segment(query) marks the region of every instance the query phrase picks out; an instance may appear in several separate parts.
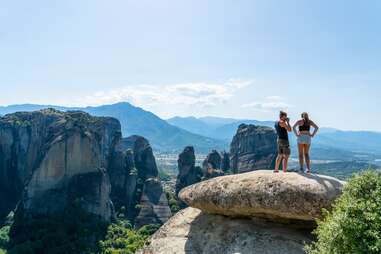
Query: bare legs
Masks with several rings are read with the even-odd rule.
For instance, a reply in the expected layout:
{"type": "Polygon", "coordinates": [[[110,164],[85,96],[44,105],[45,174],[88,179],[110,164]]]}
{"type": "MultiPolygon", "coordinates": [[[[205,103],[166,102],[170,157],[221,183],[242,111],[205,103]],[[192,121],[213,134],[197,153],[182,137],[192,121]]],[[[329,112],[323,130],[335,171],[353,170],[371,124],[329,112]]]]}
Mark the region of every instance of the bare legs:
{"type": "Polygon", "coordinates": [[[310,158],[309,154],[310,148],[310,144],[298,144],[299,154],[299,159],[300,169],[303,169],[304,167],[304,161],[305,161],[307,169],[307,172],[310,172],[310,158]]]}
{"type": "Polygon", "coordinates": [[[305,146],[304,144],[304,156],[307,168],[307,171],[309,174],[310,170],[310,158],[309,154],[310,148],[310,144],[306,144],[305,146]]]}
{"type": "Polygon", "coordinates": [[[299,158],[300,170],[303,171],[304,167],[304,145],[302,144],[298,144],[299,158]]]}
{"type": "Polygon", "coordinates": [[[289,157],[288,155],[284,155],[283,158],[283,172],[287,172],[287,169],[289,157]]]}
{"type": "Polygon", "coordinates": [[[277,156],[275,168],[275,172],[278,172],[280,165],[282,162],[282,167],[284,173],[285,171],[286,173],[288,164],[289,156],[287,155],[282,155],[280,154],[277,156]]]}

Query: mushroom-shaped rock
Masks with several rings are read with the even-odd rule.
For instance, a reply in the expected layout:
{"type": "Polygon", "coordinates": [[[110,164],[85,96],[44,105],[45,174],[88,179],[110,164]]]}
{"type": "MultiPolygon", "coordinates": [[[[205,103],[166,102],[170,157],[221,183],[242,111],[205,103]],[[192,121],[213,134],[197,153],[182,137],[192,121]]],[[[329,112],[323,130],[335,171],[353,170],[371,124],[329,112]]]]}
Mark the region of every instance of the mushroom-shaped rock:
{"type": "Polygon", "coordinates": [[[305,222],[311,222],[322,216],[321,210],[324,208],[329,209],[334,201],[341,193],[344,182],[332,177],[314,174],[310,175],[295,173],[274,173],[268,170],[260,170],[247,173],[235,175],[219,177],[193,185],[183,189],[179,194],[180,199],[190,206],[212,214],[218,214],[233,217],[258,217],[268,219],[274,221],[287,223],[304,221],[305,222]]]}
{"type": "Polygon", "coordinates": [[[140,254],[231,254],[236,253],[249,254],[272,254],[276,253],[289,254],[304,254],[303,245],[311,241],[311,236],[308,232],[278,224],[272,223],[266,223],[249,219],[239,219],[227,218],[223,216],[206,214],[195,208],[186,208],[175,215],[154,234],[146,247],[138,252],[140,254]]]}

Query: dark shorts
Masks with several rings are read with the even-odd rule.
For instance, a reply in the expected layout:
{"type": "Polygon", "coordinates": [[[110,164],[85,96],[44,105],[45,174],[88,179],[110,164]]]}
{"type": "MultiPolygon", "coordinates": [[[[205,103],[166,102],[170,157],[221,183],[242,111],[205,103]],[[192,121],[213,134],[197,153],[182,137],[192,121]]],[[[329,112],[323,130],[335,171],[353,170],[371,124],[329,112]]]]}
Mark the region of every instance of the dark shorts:
{"type": "Polygon", "coordinates": [[[290,147],[289,141],[288,140],[278,139],[277,144],[278,150],[278,154],[281,155],[285,155],[289,156],[291,152],[290,147]]]}

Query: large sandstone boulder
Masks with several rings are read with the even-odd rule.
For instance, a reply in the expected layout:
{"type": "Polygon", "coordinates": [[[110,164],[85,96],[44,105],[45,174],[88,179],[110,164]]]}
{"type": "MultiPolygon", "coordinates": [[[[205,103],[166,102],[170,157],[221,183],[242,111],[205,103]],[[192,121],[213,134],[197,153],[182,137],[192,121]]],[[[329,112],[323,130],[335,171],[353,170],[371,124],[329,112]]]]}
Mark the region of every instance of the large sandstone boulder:
{"type": "Polygon", "coordinates": [[[236,173],[241,173],[266,168],[274,168],[276,156],[277,156],[276,135],[274,129],[268,127],[251,125],[241,124],[238,129],[236,134],[233,138],[230,148],[230,157],[232,170],[236,173]]]}
{"type": "Polygon", "coordinates": [[[153,236],[146,247],[138,253],[143,254],[236,254],[301,254],[305,253],[303,250],[304,243],[311,241],[310,233],[300,230],[287,227],[283,225],[262,222],[249,219],[234,219],[216,215],[210,215],[202,212],[198,209],[192,208],[188,208],[179,212],[174,216],[163,226],[153,236]]]}
{"type": "Polygon", "coordinates": [[[298,221],[311,222],[322,216],[321,209],[324,208],[330,209],[332,203],[340,194],[344,183],[332,177],[317,175],[308,175],[296,173],[274,173],[269,170],[260,170],[247,173],[216,178],[190,186],[182,190],[179,194],[180,199],[192,207],[198,208],[208,213],[224,215],[232,217],[260,217],[279,222],[294,222],[298,221]]]}

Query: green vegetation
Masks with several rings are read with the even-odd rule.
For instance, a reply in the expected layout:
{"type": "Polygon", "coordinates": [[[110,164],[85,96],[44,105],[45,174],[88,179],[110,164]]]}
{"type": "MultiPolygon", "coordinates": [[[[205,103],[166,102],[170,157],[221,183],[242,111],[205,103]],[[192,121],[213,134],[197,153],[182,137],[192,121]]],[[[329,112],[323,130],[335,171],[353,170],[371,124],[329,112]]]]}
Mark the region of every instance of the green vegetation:
{"type": "Polygon", "coordinates": [[[100,249],[99,254],[133,254],[139,249],[143,247],[146,241],[160,226],[158,225],[147,225],[137,230],[133,230],[130,224],[129,224],[124,221],[120,221],[117,223],[111,224],[108,228],[107,234],[104,240],[100,241],[99,245],[100,249]]]}
{"type": "Polygon", "coordinates": [[[335,203],[331,212],[325,211],[325,215],[323,220],[318,222],[318,227],[315,231],[317,238],[316,242],[306,246],[307,253],[312,254],[346,254],[350,253],[363,254],[372,254],[381,253],[381,174],[374,171],[365,171],[363,173],[353,176],[345,187],[342,195],[335,203]]]}
{"type": "Polygon", "coordinates": [[[173,214],[177,213],[180,209],[181,209],[179,200],[177,199],[175,194],[171,191],[166,189],[165,191],[169,206],[172,213],[173,214]]]}
{"type": "Polygon", "coordinates": [[[69,208],[62,215],[52,218],[36,219],[25,225],[21,226],[13,225],[10,231],[10,236],[15,235],[12,239],[8,254],[32,254],[36,253],[43,254],[47,253],[52,254],[78,253],[89,254],[97,251],[97,242],[104,237],[107,229],[107,224],[101,223],[95,218],[86,213],[76,204],[69,208]]]}
{"type": "Polygon", "coordinates": [[[76,205],[67,209],[64,214],[55,218],[43,219],[35,220],[23,226],[5,226],[0,229],[0,254],[70,254],[74,253],[83,254],[132,254],[141,247],[143,247],[146,240],[161,226],[157,225],[146,225],[139,229],[133,229],[131,224],[121,216],[116,223],[108,225],[101,223],[95,218],[86,213],[76,205]],[[15,239],[9,240],[10,235],[18,236],[15,239]]]}
{"type": "Polygon", "coordinates": [[[1,228],[0,229],[0,254],[5,254],[7,253],[6,250],[9,246],[9,232],[10,228],[9,226],[5,226],[1,228]]]}

